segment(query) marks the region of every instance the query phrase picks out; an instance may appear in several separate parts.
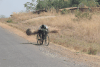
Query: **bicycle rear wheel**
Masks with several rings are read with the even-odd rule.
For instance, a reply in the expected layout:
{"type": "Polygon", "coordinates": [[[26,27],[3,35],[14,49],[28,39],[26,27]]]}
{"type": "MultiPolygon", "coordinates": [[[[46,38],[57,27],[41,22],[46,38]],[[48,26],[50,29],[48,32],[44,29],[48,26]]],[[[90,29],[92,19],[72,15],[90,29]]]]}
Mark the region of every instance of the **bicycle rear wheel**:
{"type": "Polygon", "coordinates": [[[40,37],[38,33],[37,36],[37,44],[42,45],[43,43],[43,41],[40,37]]]}

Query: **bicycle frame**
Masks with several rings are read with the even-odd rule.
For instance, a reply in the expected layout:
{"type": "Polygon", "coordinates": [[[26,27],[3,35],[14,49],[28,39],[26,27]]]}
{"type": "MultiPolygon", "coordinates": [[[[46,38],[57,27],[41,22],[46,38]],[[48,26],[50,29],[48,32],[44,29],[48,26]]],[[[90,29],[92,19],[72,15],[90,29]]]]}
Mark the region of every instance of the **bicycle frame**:
{"type": "Polygon", "coordinates": [[[40,42],[38,43],[42,45],[45,39],[45,43],[47,46],[49,43],[49,37],[47,31],[42,31],[40,29],[37,35],[37,43],[40,42]],[[48,39],[47,40],[47,38],[48,38],[48,39]],[[48,43],[47,42],[48,40],[48,43]],[[47,44],[46,44],[46,43],[47,43],[47,44]]]}

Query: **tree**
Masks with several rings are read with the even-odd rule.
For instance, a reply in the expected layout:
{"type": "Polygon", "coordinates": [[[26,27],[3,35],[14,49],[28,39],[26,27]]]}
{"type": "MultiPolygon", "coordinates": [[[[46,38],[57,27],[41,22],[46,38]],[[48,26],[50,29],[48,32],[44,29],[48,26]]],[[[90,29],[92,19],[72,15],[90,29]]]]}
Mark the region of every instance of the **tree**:
{"type": "MultiPolygon", "coordinates": [[[[52,8],[52,7],[56,9],[57,13],[58,11],[58,10],[63,8],[72,7],[73,6],[74,7],[79,5],[79,3],[83,0],[37,0],[37,4],[35,10],[39,10],[43,9],[47,10],[52,8]]],[[[27,10],[34,9],[34,4],[29,2],[28,2],[25,4],[23,5],[25,6],[27,10]]],[[[32,1],[33,3],[33,0],[32,1]]]]}
{"type": "Polygon", "coordinates": [[[96,0],[94,1],[98,2],[99,6],[100,4],[100,0],[96,0]]]}
{"type": "Polygon", "coordinates": [[[5,15],[0,15],[0,18],[6,18],[5,15]]]}
{"type": "Polygon", "coordinates": [[[86,6],[90,7],[94,7],[98,6],[98,2],[97,2],[94,0],[86,0],[82,1],[79,5],[79,6],[82,5],[80,6],[85,5],[82,7],[86,6]]]}
{"type": "Polygon", "coordinates": [[[47,1],[45,0],[41,1],[43,0],[37,0],[38,5],[37,3],[36,8],[36,10],[42,9],[46,9],[47,7],[47,1]]]}
{"type": "Polygon", "coordinates": [[[52,8],[52,1],[50,0],[47,2],[47,10],[52,8]]]}
{"type": "Polygon", "coordinates": [[[82,0],[69,0],[70,4],[68,5],[71,7],[77,7],[80,3],[82,0]]]}
{"type": "Polygon", "coordinates": [[[34,0],[31,1],[33,2],[28,2],[24,4],[24,6],[26,9],[26,11],[31,11],[35,9],[35,7],[34,0]]]}
{"type": "Polygon", "coordinates": [[[59,9],[63,8],[64,4],[64,0],[59,0],[59,9]]]}

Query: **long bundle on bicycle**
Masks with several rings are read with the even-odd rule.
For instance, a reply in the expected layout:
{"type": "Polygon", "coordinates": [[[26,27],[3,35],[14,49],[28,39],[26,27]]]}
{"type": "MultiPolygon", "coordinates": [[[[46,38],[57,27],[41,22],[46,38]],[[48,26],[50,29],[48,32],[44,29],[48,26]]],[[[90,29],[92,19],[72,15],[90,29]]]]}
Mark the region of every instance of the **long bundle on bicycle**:
{"type": "Polygon", "coordinates": [[[26,33],[28,36],[37,34],[38,32],[38,30],[33,32],[32,33],[31,29],[27,29],[26,32],[26,33]]]}
{"type": "Polygon", "coordinates": [[[31,34],[33,35],[38,34],[38,29],[37,31],[35,31],[31,34]]]}
{"type": "Polygon", "coordinates": [[[53,30],[48,33],[58,33],[58,30],[53,30]]]}
{"type": "MultiPolygon", "coordinates": [[[[38,34],[38,30],[33,32],[32,33],[31,29],[27,29],[26,32],[26,33],[28,36],[33,35],[34,35],[38,34]]],[[[49,33],[58,33],[58,30],[51,30],[53,31],[49,31],[49,33]]]]}

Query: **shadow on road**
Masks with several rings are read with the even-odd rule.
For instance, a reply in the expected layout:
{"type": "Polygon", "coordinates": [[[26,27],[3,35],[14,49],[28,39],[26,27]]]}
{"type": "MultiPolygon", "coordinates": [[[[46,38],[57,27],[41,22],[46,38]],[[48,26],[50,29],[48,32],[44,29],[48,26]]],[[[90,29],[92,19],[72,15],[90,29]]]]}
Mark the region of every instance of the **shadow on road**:
{"type": "Polygon", "coordinates": [[[32,43],[20,43],[23,44],[30,44],[38,46],[42,46],[40,44],[32,43]]]}

